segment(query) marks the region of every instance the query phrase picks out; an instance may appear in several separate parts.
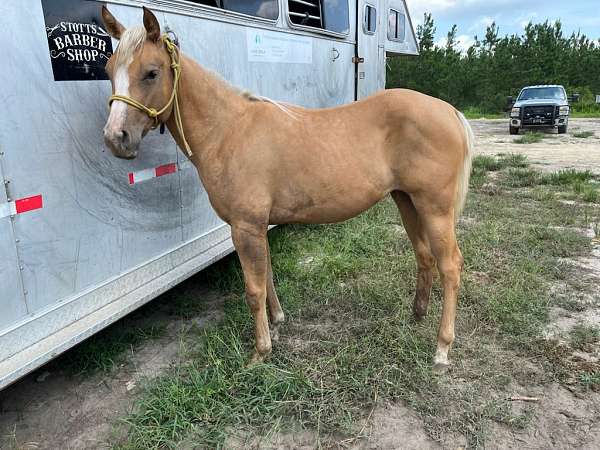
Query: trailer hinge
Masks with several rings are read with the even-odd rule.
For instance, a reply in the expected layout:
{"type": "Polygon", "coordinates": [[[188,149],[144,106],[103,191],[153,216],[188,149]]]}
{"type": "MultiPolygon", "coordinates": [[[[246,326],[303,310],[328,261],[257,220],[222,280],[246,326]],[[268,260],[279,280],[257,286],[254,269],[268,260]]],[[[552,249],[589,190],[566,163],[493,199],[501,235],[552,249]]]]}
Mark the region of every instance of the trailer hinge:
{"type": "Polygon", "coordinates": [[[352,63],[356,64],[360,63],[364,63],[364,57],[356,57],[356,56],[352,58],[352,63]]]}

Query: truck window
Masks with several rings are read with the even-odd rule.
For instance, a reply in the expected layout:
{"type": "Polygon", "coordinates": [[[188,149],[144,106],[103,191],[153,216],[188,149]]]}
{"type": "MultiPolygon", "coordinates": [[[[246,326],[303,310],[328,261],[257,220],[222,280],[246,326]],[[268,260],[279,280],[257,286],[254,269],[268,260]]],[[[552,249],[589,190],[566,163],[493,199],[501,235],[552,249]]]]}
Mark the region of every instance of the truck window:
{"type": "Polygon", "coordinates": [[[565,100],[566,98],[565,93],[563,89],[559,87],[536,87],[534,88],[525,88],[520,94],[517,100],[547,99],[552,99],[565,100]]]}
{"type": "Polygon", "coordinates": [[[288,0],[289,15],[289,19],[292,24],[307,26],[345,34],[349,33],[349,8],[347,0],[288,0]]]}
{"type": "Polygon", "coordinates": [[[404,14],[394,9],[390,9],[389,13],[388,34],[388,39],[390,40],[404,42],[405,38],[405,25],[406,19],[404,14]]]}

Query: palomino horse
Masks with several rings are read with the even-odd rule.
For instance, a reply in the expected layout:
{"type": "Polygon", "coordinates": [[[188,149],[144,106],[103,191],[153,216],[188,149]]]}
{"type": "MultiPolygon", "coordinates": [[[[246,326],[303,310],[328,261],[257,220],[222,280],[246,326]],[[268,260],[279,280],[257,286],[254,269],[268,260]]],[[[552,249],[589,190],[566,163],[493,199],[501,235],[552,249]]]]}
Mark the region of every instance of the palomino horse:
{"type": "Polygon", "coordinates": [[[144,8],[143,27],[125,29],[104,6],[102,13],[106,29],[113,38],[120,40],[118,48],[106,65],[113,87],[110,114],[104,130],[105,141],[116,157],[131,159],[137,157],[140,140],[150,129],[165,123],[180,148],[185,149],[196,168],[216,213],[231,226],[232,238],[243,269],[247,302],[255,320],[255,349],[251,362],[261,361],[272,351],[269,318],[275,341],[284,316],[274,287],[267,233],[269,224],[339,222],[356,216],[390,194],[397,205],[416,256],[418,271],[414,308],[416,319],[426,315],[436,263],[443,286],[443,306],[434,365],[438,371],[448,366],[448,352],[453,342],[457,297],[463,260],[455,235],[455,223],[462,209],[468,189],[473,143],[472,131],[464,117],[450,105],[440,100],[410,90],[388,90],[348,105],[329,109],[312,110],[282,104],[236,90],[219,77],[179,52],[167,36],[162,36],[158,21],[151,11],[144,8]]]}

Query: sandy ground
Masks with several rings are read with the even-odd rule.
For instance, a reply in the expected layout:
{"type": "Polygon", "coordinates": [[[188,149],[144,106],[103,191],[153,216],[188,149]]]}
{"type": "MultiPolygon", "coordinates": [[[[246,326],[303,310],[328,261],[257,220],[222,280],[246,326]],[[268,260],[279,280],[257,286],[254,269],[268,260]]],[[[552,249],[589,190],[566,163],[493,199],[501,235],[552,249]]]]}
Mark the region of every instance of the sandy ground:
{"type": "MultiPolygon", "coordinates": [[[[67,375],[55,364],[41,368],[0,393],[0,449],[86,449],[109,448],[118,430],[115,420],[128,412],[139,392],[139,384],[145,379],[161,374],[178,361],[182,353],[182,331],[191,326],[200,326],[216,319],[221,314],[219,298],[197,285],[199,297],[206,298],[209,306],[202,315],[188,320],[172,319],[165,336],[156,341],[147,342],[140,348],[132,352],[126,363],[109,374],[100,374],[85,378],[67,375]]],[[[539,411],[544,411],[526,431],[516,433],[498,425],[491,432],[488,448],[507,448],[564,449],[569,448],[600,449],[600,394],[577,396],[558,384],[533,393],[540,396],[539,411]]],[[[471,122],[477,137],[477,152],[481,154],[524,153],[544,171],[570,167],[600,172],[600,119],[575,119],[570,124],[569,135],[548,134],[542,142],[534,144],[514,144],[515,136],[509,136],[507,120],[476,120],[471,122]],[[595,135],[586,139],[571,136],[576,131],[594,131],[595,135]]],[[[432,441],[428,436],[419,417],[407,407],[397,404],[385,404],[373,411],[363,430],[369,438],[339,442],[339,447],[359,449],[410,449],[465,448],[467,442],[460,436],[451,436],[442,444],[432,441]]],[[[270,443],[251,447],[281,449],[311,449],[318,445],[314,433],[306,432],[279,435],[270,443]]],[[[563,332],[583,319],[600,325],[600,316],[591,317],[588,309],[580,318],[575,314],[557,310],[553,326],[563,332]]],[[[591,258],[579,262],[593,282],[600,284],[600,243],[591,258]]]]}
{"type": "Polygon", "coordinates": [[[545,171],[553,171],[566,168],[575,168],[581,170],[588,169],[600,175],[600,118],[594,119],[571,119],[567,134],[559,135],[554,131],[544,131],[545,137],[541,142],[529,144],[518,144],[513,142],[521,136],[513,136],[508,134],[508,121],[504,119],[490,120],[474,120],[470,121],[476,136],[476,145],[477,153],[494,155],[500,153],[512,153],[525,154],[533,161],[536,166],[545,171]],[[573,135],[583,131],[594,132],[593,136],[586,138],[578,138],[573,135]]]}

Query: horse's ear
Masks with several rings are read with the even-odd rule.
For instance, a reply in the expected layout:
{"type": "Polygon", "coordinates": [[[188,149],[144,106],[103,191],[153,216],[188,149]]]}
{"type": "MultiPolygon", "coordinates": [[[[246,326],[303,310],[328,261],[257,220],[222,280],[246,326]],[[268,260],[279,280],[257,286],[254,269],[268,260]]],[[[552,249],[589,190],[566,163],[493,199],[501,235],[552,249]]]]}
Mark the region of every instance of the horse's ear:
{"type": "Polygon", "coordinates": [[[143,14],[144,12],[143,20],[144,26],[146,30],[148,40],[153,42],[157,42],[160,38],[160,26],[158,21],[154,14],[147,8],[143,6],[143,14]]]}
{"type": "Polygon", "coordinates": [[[113,16],[104,4],[102,7],[102,17],[104,25],[108,34],[112,37],[119,40],[125,30],[124,26],[113,16]]]}

